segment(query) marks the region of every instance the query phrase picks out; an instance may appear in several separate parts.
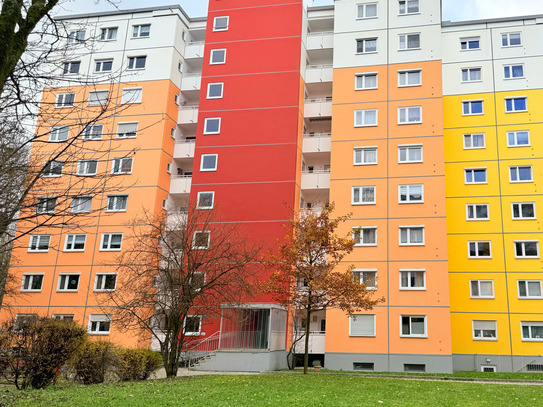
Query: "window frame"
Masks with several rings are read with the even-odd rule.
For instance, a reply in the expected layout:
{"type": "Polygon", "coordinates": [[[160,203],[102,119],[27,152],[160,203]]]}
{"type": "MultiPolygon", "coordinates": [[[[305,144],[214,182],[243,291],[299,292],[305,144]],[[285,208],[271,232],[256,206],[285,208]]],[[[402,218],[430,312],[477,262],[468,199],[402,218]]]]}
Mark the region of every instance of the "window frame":
{"type": "Polygon", "coordinates": [[[420,1],[418,0],[399,0],[398,3],[398,16],[412,15],[416,14],[420,14],[420,1]],[[412,2],[416,2],[417,4],[417,11],[415,12],[409,12],[409,3],[412,2]],[[406,12],[401,13],[401,7],[402,7],[401,3],[405,3],[404,7],[405,11],[406,12]]]}
{"type": "Polygon", "coordinates": [[[215,191],[198,191],[197,196],[196,209],[201,209],[206,210],[213,209],[214,205],[214,197],[215,191]],[[201,198],[203,194],[211,194],[211,204],[207,206],[202,206],[201,203],[201,198]]]}
{"type": "Polygon", "coordinates": [[[226,62],[226,57],[227,49],[225,48],[219,48],[215,49],[211,49],[210,52],[209,65],[218,65],[225,64],[226,62]],[[217,62],[213,62],[215,52],[216,54],[217,52],[221,52],[223,53],[223,57],[221,61],[217,62]]]}
{"type": "Polygon", "coordinates": [[[402,107],[398,107],[397,110],[398,120],[397,124],[399,125],[403,125],[420,124],[423,122],[422,119],[422,106],[404,106],[402,107]],[[415,121],[410,121],[409,116],[410,111],[415,109],[418,109],[419,115],[419,119],[415,121]],[[403,113],[406,120],[402,121],[401,119],[402,113],[403,113]]]}
{"type": "Polygon", "coordinates": [[[114,175],[127,175],[132,174],[133,166],[134,162],[133,157],[117,157],[112,160],[111,174],[114,175]],[[123,167],[125,160],[130,161],[130,170],[128,171],[123,171],[123,167]],[[116,166],[119,169],[115,170],[116,166]]]}
{"type": "Polygon", "coordinates": [[[534,182],[533,171],[533,166],[531,165],[512,165],[514,166],[509,166],[509,182],[512,183],[529,183],[534,182]],[[529,168],[530,170],[530,179],[520,179],[520,169],[522,168],[529,168]],[[513,176],[512,171],[514,171],[516,175],[515,174],[516,179],[513,179],[513,176]]]}
{"type": "Polygon", "coordinates": [[[77,164],[76,175],[79,176],[93,176],[97,174],[99,160],[95,159],[80,159],[82,160],[78,160],[77,164]],[[90,171],[88,171],[90,166],[92,171],[92,166],[94,163],[94,172],[90,171]]]}
{"type": "MultiPolygon", "coordinates": [[[[95,278],[93,291],[96,292],[112,292],[116,290],[117,279],[118,273],[114,272],[98,272],[95,274],[95,278]],[[115,281],[114,288],[98,288],[99,276],[113,276],[111,275],[115,276],[115,281]]],[[[105,278],[104,279],[103,277],[101,286],[105,286],[105,278]]]]}
{"type": "Polygon", "coordinates": [[[507,131],[506,133],[507,147],[516,148],[523,147],[527,147],[531,146],[531,140],[530,131],[528,130],[519,130],[517,131],[507,131]],[[518,144],[518,135],[522,133],[526,133],[528,142],[527,144],[518,144]],[[517,142],[515,143],[517,144],[511,144],[510,141],[510,136],[513,136],[513,141],[517,142]]]}
{"type": "Polygon", "coordinates": [[[355,73],[355,88],[354,86],[355,91],[362,90],[373,90],[378,89],[378,72],[364,72],[362,73],[355,73]],[[375,77],[375,86],[366,86],[366,78],[369,77],[375,77]],[[362,87],[358,87],[358,79],[362,77],[362,87]]]}
{"type": "Polygon", "coordinates": [[[517,64],[504,64],[503,67],[503,75],[504,75],[503,79],[506,80],[524,79],[525,77],[525,64],[523,63],[519,63],[517,64]],[[515,76],[514,73],[514,67],[518,67],[520,66],[522,70],[522,75],[520,76],[515,76]],[[507,76],[507,70],[509,70],[509,76],[507,76]]]}
{"type": "Polygon", "coordinates": [[[81,135],[82,140],[85,141],[101,140],[103,135],[103,131],[104,125],[99,123],[94,123],[96,124],[87,124],[81,135]],[[95,131],[95,129],[99,129],[99,132],[95,131]]]}
{"type": "Polygon", "coordinates": [[[187,315],[183,324],[183,329],[185,337],[186,336],[200,336],[202,333],[201,328],[202,330],[202,319],[203,321],[202,315],[187,315]],[[186,325],[189,318],[198,318],[199,322],[198,331],[186,331],[186,325]]]}
{"type": "Polygon", "coordinates": [[[61,161],[54,160],[45,162],[43,169],[42,176],[42,177],[47,178],[52,178],[61,177],[62,175],[64,165],[64,161],[61,161]],[[60,173],[57,174],[50,171],[55,167],[53,166],[60,167],[60,173]],[[45,172],[47,170],[50,172],[45,172]]]}
{"type": "MultiPolygon", "coordinates": [[[[498,337],[497,320],[472,320],[472,336],[474,341],[498,341],[498,337]],[[486,323],[494,322],[495,327],[494,331],[495,335],[496,336],[488,337],[483,336],[484,328],[478,328],[477,331],[480,331],[481,335],[482,336],[476,336],[476,324],[477,322],[486,323]]],[[[486,331],[490,331],[487,328],[486,331]]]]}
{"type": "Polygon", "coordinates": [[[517,113],[528,112],[528,103],[527,101],[528,97],[526,96],[512,96],[510,97],[506,97],[504,98],[505,108],[505,113],[517,113]],[[525,105],[525,109],[519,109],[517,110],[515,106],[515,101],[517,100],[524,100],[525,105]],[[511,110],[508,110],[508,104],[509,100],[511,103],[511,110]]]}
{"type": "Polygon", "coordinates": [[[30,236],[28,250],[29,253],[44,253],[48,252],[51,247],[51,239],[52,235],[50,234],[34,234],[30,236]],[[38,249],[41,245],[41,240],[46,238],[47,242],[47,248],[45,249],[38,249]],[[33,244],[33,242],[35,239],[37,243],[33,244]],[[35,246],[34,250],[32,247],[35,246]]]}
{"type": "Polygon", "coordinates": [[[468,244],[468,258],[471,259],[491,259],[492,257],[492,245],[490,240],[483,240],[479,241],[479,240],[475,241],[471,240],[467,242],[468,244]],[[482,244],[488,243],[489,249],[489,255],[487,256],[483,256],[479,255],[479,243],[484,243],[482,244]],[[475,249],[476,255],[472,256],[471,255],[470,244],[471,244],[474,243],[475,245],[475,249]]]}
{"type": "Polygon", "coordinates": [[[378,270],[374,268],[375,269],[354,269],[352,270],[353,274],[355,277],[355,282],[366,285],[366,290],[374,291],[378,289],[378,278],[377,276],[378,270]],[[370,286],[365,283],[369,279],[364,279],[364,273],[373,273],[374,275],[374,285],[370,286]],[[356,273],[357,274],[359,274],[357,279],[356,273]]]}
{"type": "Polygon", "coordinates": [[[475,185],[488,184],[488,178],[487,167],[471,167],[467,168],[464,168],[464,184],[467,185],[475,185]],[[485,181],[475,181],[475,171],[484,171],[485,177],[485,181]],[[472,181],[468,183],[467,177],[467,173],[468,171],[472,171],[472,181]]]}
{"type": "MultiPolygon", "coordinates": [[[[374,185],[367,185],[363,186],[352,186],[351,189],[351,205],[375,205],[376,203],[376,186],[374,185]],[[355,193],[354,192],[355,188],[372,188],[373,190],[373,194],[374,198],[373,202],[364,202],[362,201],[358,202],[354,200],[355,193]]],[[[362,199],[363,193],[362,189],[359,192],[359,197],[362,199]]]]}
{"type": "Polygon", "coordinates": [[[215,16],[213,20],[213,24],[212,31],[215,32],[227,31],[229,28],[229,16],[215,16]],[[221,28],[217,28],[217,20],[222,18],[226,18],[226,24],[225,26],[221,28]]]}
{"type": "Polygon", "coordinates": [[[376,337],[376,315],[374,314],[356,314],[349,316],[349,337],[376,337]],[[352,331],[352,324],[353,316],[355,320],[359,317],[372,317],[373,321],[373,333],[368,335],[360,334],[353,334],[352,331]]]}
{"type": "Polygon", "coordinates": [[[59,126],[54,126],[50,128],[48,142],[55,143],[59,143],[67,141],[70,137],[70,126],[68,125],[63,125],[59,126]],[[59,138],[62,136],[64,138],[59,138]]]}
{"type": "Polygon", "coordinates": [[[45,273],[40,273],[33,272],[29,273],[23,273],[21,281],[21,286],[20,291],[23,292],[41,292],[43,288],[44,279],[45,277],[45,273]],[[34,277],[41,277],[40,285],[39,289],[32,288],[33,283],[34,281],[34,277]],[[28,279],[28,288],[25,289],[25,281],[26,283],[28,279]]]}
{"type": "Polygon", "coordinates": [[[372,37],[368,38],[360,38],[356,39],[356,55],[360,55],[376,53],[378,52],[378,37],[372,37]],[[367,43],[370,41],[375,41],[375,50],[372,50],[368,51],[367,48],[367,43]],[[359,43],[363,44],[362,45],[363,50],[362,51],[358,51],[359,47],[359,43]]]}
{"type": "Polygon", "coordinates": [[[500,34],[501,40],[501,47],[504,48],[518,47],[522,47],[522,32],[520,31],[516,31],[512,32],[502,33],[500,34]],[[514,35],[518,35],[519,44],[511,44],[511,36],[513,36],[514,35]],[[506,44],[503,43],[506,42],[506,44]]]}
{"type": "Polygon", "coordinates": [[[78,292],[80,283],[81,281],[81,273],[66,272],[62,272],[58,274],[58,276],[56,292],[64,292],[73,293],[78,292]],[[69,285],[69,278],[67,278],[67,276],[77,276],[77,288],[67,288],[69,285]],[[62,281],[62,277],[66,277],[63,282],[65,282],[64,286],[61,286],[62,281]]]}
{"type": "Polygon", "coordinates": [[[467,67],[461,68],[461,75],[462,73],[461,83],[471,83],[482,82],[482,69],[481,65],[476,67],[467,67]],[[471,73],[475,71],[479,71],[479,79],[471,79],[471,73]],[[468,74],[467,75],[467,79],[464,79],[464,73],[468,74]]]}
{"type": "Polygon", "coordinates": [[[495,293],[494,280],[492,279],[470,279],[469,282],[470,299],[495,299],[495,293]],[[481,284],[482,283],[490,283],[492,293],[489,295],[482,295],[481,284]],[[474,294],[473,289],[473,283],[476,282],[477,284],[477,288],[478,294],[474,294]]]}
{"type": "Polygon", "coordinates": [[[200,171],[203,172],[210,172],[217,171],[218,165],[218,154],[214,153],[216,154],[202,154],[200,158],[200,171]],[[204,157],[211,157],[214,156],[215,158],[215,166],[212,168],[204,168],[204,157]]]}
{"type": "Polygon", "coordinates": [[[128,87],[122,89],[121,98],[121,104],[135,104],[142,103],[143,88],[141,87],[128,87]],[[135,92],[135,96],[137,96],[134,100],[126,95],[126,92],[135,92]]]}
{"type": "Polygon", "coordinates": [[[112,58],[104,58],[102,59],[95,59],[94,62],[94,68],[93,72],[96,73],[112,72],[113,68],[113,63],[114,59],[112,58]],[[104,65],[108,63],[109,63],[110,61],[111,65],[110,69],[104,69],[104,65]]]}
{"type": "Polygon", "coordinates": [[[210,245],[210,237],[211,231],[209,230],[199,230],[193,232],[192,242],[191,245],[192,249],[199,250],[205,250],[209,249],[210,245]],[[196,246],[196,238],[197,234],[206,234],[207,236],[207,242],[206,246],[196,246]]]}
{"type": "Polygon", "coordinates": [[[520,321],[521,331],[521,339],[522,341],[531,342],[541,342],[543,341],[543,337],[540,338],[534,337],[533,338],[531,326],[543,326],[543,321],[520,321]],[[529,330],[529,337],[525,337],[524,335],[524,331],[523,326],[528,326],[529,330]],[[536,325],[527,325],[529,324],[534,324],[536,325]]]}
{"type": "Polygon", "coordinates": [[[140,122],[137,121],[133,122],[118,122],[117,125],[116,135],[115,138],[118,139],[132,139],[137,137],[138,127],[139,123],[140,122]],[[135,131],[123,132],[119,132],[119,126],[123,126],[123,125],[127,126],[128,125],[135,125],[136,129],[135,131]]]}
{"type": "Polygon", "coordinates": [[[407,87],[422,86],[422,69],[420,68],[413,68],[411,69],[406,69],[398,70],[398,87],[401,88],[407,87]],[[417,73],[418,75],[418,79],[419,79],[418,83],[409,83],[410,74],[414,74],[417,73]],[[402,84],[402,77],[405,76],[404,80],[405,84],[402,84]]]}
{"type": "Polygon", "coordinates": [[[543,287],[542,280],[528,279],[519,279],[521,280],[517,280],[517,289],[518,299],[543,299],[543,287]],[[531,295],[530,296],[529,289],[529,284],[527,283],[537,283],[539,284],[539,288],[540,294],[539,296],[531,295]],[[525,283],[525,287],[526,295],[524,296],[521,295],[521,291],[520,287],[521,283],[525,283]]]}
{"type": "Polygon", "coordinates": [[[354,110],[354,126],[355,128],[362,127],[374,127],[378,126],[378,109],[376,108],[374,109],[358,109],[354,110]],[[366,112],[375,112],[375,123],[371,123],[367,124],[366,121],[366,112]],[[357,124],[357,113],[362,111],[361,115],[362,114],[361,118],[362,118],[361,124],[357,124]]]}
{"type": "Polygon", "coordinates": [[[466,203],[466,221],[483,221],[490,220],[489,211],[489,204],[487,203],[466,203]],[[486,211],[487,215],[485,218],[479,217],[476,216],[477,212],[477,206],[482,206],[486,207],[486,211]],[[469,210],[471,206],[474,216],[475,217],[471,218],[469,216],[469,210]]]}
{"type": "Polygon", "coordinates": [[[535,202],[511,202],[511,206],[512,220],[532,220],[537,219],[536,208],[535,202]],[[522,216],[522,205],[530,205],[528,204],[532,205],[533,209],[534,216],[532,217],[526,217],[522,216]],[[514,209],[514,205],[519,205],[519,209],[518,211],[520,216],[515,218],[514,213],[515,213],[514,209]]]}
{"type": "Polygon", "coordinates": [[[469,37],[461,37],[460,40],[460,44],[461,46],[460,51],[472,51],[481,50],[481,37],[479,36],[473,36],[469,37]],[[470,47],[470,43],[472,43],[473,42],[477,42],[478,47],[474,48],[470,47]],[[466,47],[464,48],[462,43],[466,43],[466,47]]]}
{"type": "Polygon", "coordinates": [[[68,32],[67,41],[68,44],[75,44],[82,43],[86,41],[86,29],[73,29],[68,32]]]}
{"type": "Polygon", "coordinates": [[[398,187],[398,203],[401,204],[419,204],[424,203],[424,184],[399,184],[398,187]],[[410,187],[414,187],[416,186],[420,186],[421,190],[421,200],[411,200],[410,197],[410,187]],[[406,187],[406,200],[404,201],[401,200],[402,195],[401,191],[402,187],[406,187]]]}
{"type": "Polygon", "coordinates": [[[100,31],[99,41],[116,41],[117,39],[118,31],[118,27],[102,27],[101,26],[100,31]],[[107,38],[112,31],[116,34],[111,38],[107,38]]]}
{"type": "Polygon", "coordinates": [[[532,239],[530,240],[513,240],[514,246],[515,259],[540,259],[539,240],[536,240],[532,239]],[[526,243],[535,243],[536,245],[537,254],[535,255],[526,255],[526,243]],[[521,250],[522,253],[519,255],[517,250],[518,246],[516,245],[520,244],[521,250]]]}
{"type": "Polygon", "coordinates": [[[407,144],[405,145],[398,145],[398,164],[423,163],[423,145],[421,144],[407,144]],[[411,150],[415,150],[416,149],[420,149],[420,159],[416,160],[413,160],[409,159],[410,153],[411,150]],[[401,151],[405,149],[406,151],[405,155],[406,159],[406,160],[401,161],[401,151]]]}
{"type": "Polygon", "coordinates": [[[81,63],[80,59],[75,61],[67,61],[63,63],[63,68],[62,66],[63,73],[61,74],[66,75],[76,75],[80,73],[81,63]],[[77,71],[73,72],[72,73],[72,69],[76,66],[77,66],[77,71]]]}
{"type": "Polygon", "coordinates": [[[94,107],[103,107],[107,105],[108,104],[109,96],[109,90],[101,89],[97,90],[93,90],[89,91],[89,93],[87,102],[87,106],[94,107]],[[92,94],[94,97],[94,101],[91,96],[92,94]],[[101,97],[105,94],[105,98],[101,97]]]}
{"type": "Polygon", "coordinates": [[[400,317],[400,337],[405,338],[427,338],[428,336],[427,319],[427,315],[419,315],[401,314],[400,317]],[[424,320],[424,333],[422,334],[415,334],[411,333],[412,331],[412,323],[411,319],[413,318],[423,318],[424,320]],[[409,329],[410,333],[408,334],[404,334],[403,331],[403,318],[409,318],[409,329]]]}
{"type": "Polygon", "coordinates": [[[151,23],[146,23],[144,24],[136,24],[132,25],[132,30],[131,37],[129,38],[133,39],[150,38],[151,23]],[[146,34],[142,35],[142,27],[148,27],[148,29],[146,34]]]}
{"type": "Polygon", "coordinates": [[[420,50],[421,48],[421,42],[422,42],[421,38],[422,34],[420,32],[416,33],[412,33],[398,34],[398,50],[399,52],[416,50],[420,50]],[[418,36],[418,47],[409,47],[409,36],[418,36]],[[402,39],[404,42],[405,46],[403,49],[402,46],[402,39]]]}
{"type": "Polygon", "coordinates": [[[40,215],[43,214],[50,214],[55,213],[56,209],[57,201],[58,197],[56,196],[44,196],[40,197],[36,197],[36,214],[40,215]],[[50,202],[53,202],[53,205],[50,205],[50,202]]]}
{"type": "Polygon", "coordinates": [[[122,249],[123,238],[124,236],[123,232],[103,232],[105,233],[101,233],[100,244],[99,252],[100,251],[121,251],[122,249]],[[119,248],[111,248],[112,241],[112,237],[115,236],[119,236],[120,234],[121,238],[119,248]],[[104,248],[104,243],[108,243],[106,248],[104,248]],[[107,242],[106,241],[106,235],[107,237],[107,242]]]}
{"type": "Polygon", "coordinates": [[[353,150],[353,165],[356,166],[377,165],[378,163],[378,146],[366,146],[362,147],[354,147],[353,150]],[[364,152],[366,151],[375,151],[375,161],[369,162],[365,162],[364,159],[365,155],[364,152]],[[358,150],[359,152],[360,150],[361,154],[362,161],[358,162],[356,160],[358,150]]]}
{"type": "Polygon", "coordinates": [[[412,268],[406,269],[400,268],[399,271],[399,287],[398,285],[400,291],[426,291],[426,269],[422,268],[423,269],[418,269],[412,268]],[[411,279],[411,273],[422,273],[422,279],[423,285],[420,287],[410,285],[411,279]],[[408,273],[407,282],[408,280],[408,286],[403,286],[402,283],[403,279],[402,278],[402,273],[408,273]]]}
{"type": "Polygon", "coordinates": [[[424,246],[425,244],[425,225],[399,225],[398,228],[399,232],[398,238],[399,236],[399,246],[424,246]],[[410,235],[411,229],[422,229],[422,242],[418,243],[414,243],[410,241],[410,235]],[[402,242],[402,230],[407,230],[407,242],[403,243],[402,242]]]}
{"type": "Polygon", "coordinates": [[[206,99],[222,99],[224,94],[224,82],[210,82],[207,84],[206,99]],[[214,86],[220,86],[221,91],[219,96],[210,96],[211,87],[214,86]]]}
{"type": "Polygon", "coordinates": [[[378,244],[378,230],[377,226],[370,226],[366,225],[364,226],[356,226],[352,227],[352,238],[355,242],[353,247],[376,247],[378,244]],[[368,243],[364,242],[364,230],[374,231],[374,237],[375,243],[368,243]]]}
{"type": "Polygon", "coordinates": [[[485,114],[484,109],[484,100],[482,99],[474,99],[472,100],[462,100],[462,116],[472,116],[483,115],[485,114]],[[481,104],[481,113],[474,113],[471,111],[473,111],[472,107],[473,103],[478,103],[480,102],[481,104]],[[465,114],[465,110],[464,108],[466,105],[466,103],[469,108],[469,112],[465,114]]]}
{"type": "Polygon", "coordinates": [[[221,117],[209,117],[204,119],[204,125],[203,134],[206,135],[213,135],[220,134],[221,124],[221,117]],[[216,131],[209,131],[207,128],[208,124],[213,120],[217,120],[218,122],[218,130],[216,131]]]}
{"type": "Polygon", "coordinates": [[[92,196],[88,195],[76,195],[78,196],[73,196],[71,201],[70,204],[70,213],[90,213],[92,210],[92,196]],[[87,211],[86,208],[87,204],[86,206],[82,208],[86,210],[79,209],[77,210],[72,210],[75,208],[82,207],[82,205],[81,204],[75,205],[75,200],[80,200],[86,204],[87,203],[88,201],[88,209],[87,211]]]}
{"type": "Polygon", "coordinates": [[[127,66],[126,70],[129,71],[141,71],[146,69],[147,61],[147,55],[135,55],[133,56],[127,56],[127,66]],[[143,66],[137,67],[139,66],[137,66],[140,61],[143,61],[143,66]]]}
{"type": "Polygon", "coordinates": [[[85,233],[69,233],[65,235],[63,252],[85,252],[87,234],[85,233]],[[83,236],[83,248],[76,249],[74,248],[76,244],[81,244],[81,242],[77,242],[77,238],[83,236]],[[68,247],[70,244],[71,248],[68,247]],[[68,241],[71,240],[71,242],[68,241]]]}
{"type": "Polygon", "coordinates": [[[464,133],[463,136],[463,148],[464,150],[485,149],[486,147],[486,133],[464,133]],[[474,146],[473,137],[476,136],[480,136],[478,135],[482,135],[483,141],[483,145],[481,146],[474,146]],[[469,136],[470,143],[471,145],[470,147],[466,146],[466,136],[469,136]]]}
{"type": "Polygon", "coordinates": [[[90,335],[109,335],[111,331],[111,326],[112,320],[111,315],[105,314],[90,314],[87,327],[87,333],[90,335]],[[97,328],[99,328],[102,322],[107,323],[107,331],[99,329],[95,331],[92,330],[92,324],[93,322],[97,323],[97,328]]]}
{"type": "Polygon", "coordinates": [[[116,212],[126,212],[127,210],[128,194],[114,194],[110,195],[107,195],[105,212],[115,213],[116,212]],[[125,203],[123,209],[116,209],[118,201],[122,198],[123,198],[125,203]],[[114,203],[113,204],[114,209],[110,209],[110,201],[114,203]]]}
{"type": "Polygon", "coordinates": [[[371,2],[365,3],[357,3],[356,6],[356,20],[362,20],[373,19],[378,18],[378,3],[375,1],[371,2]],[[366,10],[368,6],[375,6],[375,15],[373,16],[367,16],[367,10],[366,10]],[[362,9],[362,13],[360,12],[362,9]]]}

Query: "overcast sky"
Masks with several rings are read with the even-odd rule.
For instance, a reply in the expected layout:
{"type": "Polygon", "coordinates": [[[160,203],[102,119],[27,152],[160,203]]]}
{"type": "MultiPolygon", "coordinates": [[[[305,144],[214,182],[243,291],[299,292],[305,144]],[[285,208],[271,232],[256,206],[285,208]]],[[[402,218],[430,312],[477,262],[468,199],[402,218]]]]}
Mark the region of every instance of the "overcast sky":
{"type": "MultiPolygon", "coordinates": [[[[454,21],[513,16],[536,14],[543,14],[543,0],[443,0],[443,20],[449,20],[454,21]]],[[[205,16],[207,9],[207,0],[109,0],[118,4],[119,9],[125,9],[180,4],[190,17],[205,16]]],[[[60,14],[77,14],[110,10],[114,10],[113,6],[107,4],[107,0],[64,0],[60,14]]],[[[333,0],[315,0],[315,5],[333,4],[333,0]]]]}

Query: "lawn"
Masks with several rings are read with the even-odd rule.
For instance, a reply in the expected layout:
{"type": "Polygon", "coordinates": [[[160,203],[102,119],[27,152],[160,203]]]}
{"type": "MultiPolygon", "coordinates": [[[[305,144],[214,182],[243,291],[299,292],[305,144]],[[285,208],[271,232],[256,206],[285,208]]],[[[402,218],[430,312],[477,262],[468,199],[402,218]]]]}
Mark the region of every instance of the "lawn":
{"type": "Polygon", "coordinates": [[[187,406],[193,407],[250,406],[297,406],[301,407],[324,406],[402,406],[447,407],[458,406],[519,407],[543,405],[543,386],[441,382],[361,377],[341,375],[313,374],[306,376],[295,374],[275,374],[270,375],[236,376],[206,376],[117,384],[82,386],[52,387],[42,391],[29,391],[22,394],[15,406],[81,407],[124,406],[136,407],[187,406]]]}

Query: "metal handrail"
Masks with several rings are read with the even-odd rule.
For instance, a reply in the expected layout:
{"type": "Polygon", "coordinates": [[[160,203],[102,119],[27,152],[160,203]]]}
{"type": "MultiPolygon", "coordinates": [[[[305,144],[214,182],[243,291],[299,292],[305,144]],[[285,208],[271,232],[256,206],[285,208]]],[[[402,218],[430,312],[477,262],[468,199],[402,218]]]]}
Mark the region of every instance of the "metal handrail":
{"type": "Polygon", "coordinates": [[[192,367],[200,361],[215,353],[219,348],[220,330],[210,336],[202,340],[195,343],[189,343],[188,347],[184,350],[181,359],[186,362],[188,367],[192,367]]]}

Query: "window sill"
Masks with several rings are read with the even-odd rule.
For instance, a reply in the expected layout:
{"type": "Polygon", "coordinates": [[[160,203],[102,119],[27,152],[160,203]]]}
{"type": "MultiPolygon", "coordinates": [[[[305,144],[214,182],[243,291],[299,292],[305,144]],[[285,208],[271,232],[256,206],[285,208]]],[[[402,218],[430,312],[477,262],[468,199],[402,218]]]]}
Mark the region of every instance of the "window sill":
{"type": "Polygon", "coordinates": [[[420,82],[419,84],[415,84],[403,85],[398,85],[398,88],[402,88],[415,87],[419,87],[423,85],[420,82]]]}
{"type": "Polygon", "coordinates": [[[401,125],[407,125],[422,124],[422,121],[417,121],[415,122],[399,122],[396,124],[401,125]]]}
{"type": "Polygon", "coordinates": [[[402,201],[398,202],[398,204],[422,204],[425,202],[423,201],[402,201]]]}
{"type": "Polygon", "coordinates": [[[427,335],[421,336],[423,335],[400,335],[401,338],[405,338],[420,339],[427,339],[428,337],[427,335]]]}
{"type": "Polygon", "coordinates": [[[461,84],[478,83],[482,83],[484,81],[480,80],[473,80],[471,81],[461,81],[461,84]]]}
{"type": "Polygon", "coordinates": [[[398,52],[411,51],[421,50],[421,47],[417,47],[413,48],[408,48],[402,49],[398,49],[398,52]]]}
{"type": "Polygon", "coordinates": [[[377,51],[369,51],[367,52],[356,52],[355,55],[361,55],[376,54],[379,52],[377,51]]]}
{"type": "Polygon", "coordinates": [[[367,202],[361,203],[353,203],[353,202],[350,204],[355,206],[362,205],[374,205],[377,203],[375,202],[371,202],[365,203],[367,202]]]}
{"type": "Polygon", "coordinates": [[[426,287],[417,288],[413,288],[401,287],[398,289],[401,291],[426,291],[426,287]]]}
{"type": "Polygon", "coordinates": [[[488,221],[491,219],[487,218],[479,218],[481,219],[476,218],[474,219],[467,219],[465,220],[469,222],[480,221],[488,221]]]}
{"type": "Polygon", "coordinates": [[[358,91],[372,90],[376,90],[379,88],[377,87],[373,87],[369,88],[356,88],[353,90],[358,91]]]}
{"type": "Polygon", "coordinates": [[[474,341],[490,341],[497,342],[498,340],[498,338],[473,338],[474,341]]]}
{"type": "Polygon", "coordinates": [[[47,253],[50,251],[48,250],[29,250],[26,252],[31,253],[47,253]]]}
{"type": "Polygon", "coordinates": [[[354,127],[357,128],[372,127],[376,127],[379,125],[375,124],[358,124],[360,125],[355,124],[354,127]]]}
{"type": "Polygon", "coordinates": [[[29,293],[37,293],[42,292],[42,289],[37,290],[25,289],[21,289],[20,292],[29,293]]]}
{"type": "Polygon", "coordinates": [[[375,162],[370,162],[372,163],[353,163],[353,166],[363,166],[376,165],[379,163],[375,162]]]}
{"type": "Polygon", "coordinates": [[[88,330],[88,334],[91,335],[96,335],[103,336],[108,335],[111,333],[109,332],[89,332],[88,330]]]}
{"type": "Polygon", "coordinates": [[[463,113],[462,116],[466,117],[467,116],[477,116],[484,115],[484,113],[471,113],[467,114],[463,113]]]}

